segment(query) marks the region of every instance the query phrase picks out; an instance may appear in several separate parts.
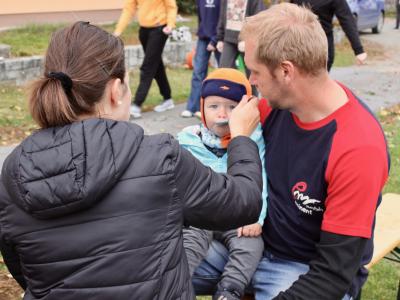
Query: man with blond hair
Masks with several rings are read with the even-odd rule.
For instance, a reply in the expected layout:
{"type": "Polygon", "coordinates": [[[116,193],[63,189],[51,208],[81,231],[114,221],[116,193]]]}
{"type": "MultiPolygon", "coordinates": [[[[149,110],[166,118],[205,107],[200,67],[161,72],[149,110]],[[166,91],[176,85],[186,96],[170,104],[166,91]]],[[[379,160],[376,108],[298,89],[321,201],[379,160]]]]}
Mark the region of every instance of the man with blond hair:
{"type": "MultiPolygon", "coordinates": [[[[367,271],[363,266],[370,261],[372,254],[375,211],[381,199],[381,192],[388,176],[389,160],[384,134],[378,122],[363,102],[346,87],[330,78],[326,69],[328,48],[326,36],[316,16],[306,8],[284,2],[247,19],[240,37],[245,41],[245,63],[251,71],[250,81],[266,100],[260,102],[261,117],[266,148],[265,163],[268,180],[268,213],[263,228],[264,254],[253,277],[251,287],[257,299],[351,299],[356,297],[367,276],[367,271]]],[[[214,244],[207,257],[196,271],[193,281],[197,294],[206,294],[213,286],[225,262],[226,250],[218,244],[214,244]]]]}

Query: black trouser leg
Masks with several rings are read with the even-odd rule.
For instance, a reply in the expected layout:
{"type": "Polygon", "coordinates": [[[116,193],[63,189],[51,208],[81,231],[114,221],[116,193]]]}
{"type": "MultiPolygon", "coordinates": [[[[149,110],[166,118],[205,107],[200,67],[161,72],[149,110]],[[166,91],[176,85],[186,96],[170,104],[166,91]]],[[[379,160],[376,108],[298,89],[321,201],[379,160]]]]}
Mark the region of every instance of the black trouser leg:
{"type": "MultiPolygon", "coordinates": [[[[162,30],[163,26],[153,28],[147,28],[141,27],[139,31],[139,39],[142,45],[144,52],[144,59],[142,64],[140,68],[140,80],[138,88],[136,92],[134,102],[137,106],[141,106],[145,100],[147,96],[149,90],[151,86],[152,81],[155,77],[162,62],[162,54],[165,44],[167,40],[168,36],[164,34],[162,30]]],[[[167,80],[165,82],[166,77],[165,70],[163,64],[161,66],[164,70],[164,79],[161,74],[161,80],[157,80],[157,82],[160,86],[160,83],[165,84],[169,88],[169,84],[167,80]]],[[[164,85],[160,90],[166,91],[166,89],[164,85]]]]}
{"type": "Polygon", "coordinates": [[[329,34],[331,35],[327,35],[328,45],[328,57],[327,68],[328,72],[329,72],[332,66],[334,61],[335,51],[334,39],[333,34],[329,34]]]}
{"type": "Polygon", "coordinates": [[[155,75],[155,79],[159,87],[160,94],[162,95],[164,100],[170,99],[171,97],[171,90],[164,65],[162,60],[161,60],[158,67],[157,71],[155,75]]]}
{"type": "Polygon", "coordinates": [[[395,28],[398,29],[399,29],[400,21],[400,4],[397,4],[396,7],[397,14],[396,15],[396,24],[395,28]]]}

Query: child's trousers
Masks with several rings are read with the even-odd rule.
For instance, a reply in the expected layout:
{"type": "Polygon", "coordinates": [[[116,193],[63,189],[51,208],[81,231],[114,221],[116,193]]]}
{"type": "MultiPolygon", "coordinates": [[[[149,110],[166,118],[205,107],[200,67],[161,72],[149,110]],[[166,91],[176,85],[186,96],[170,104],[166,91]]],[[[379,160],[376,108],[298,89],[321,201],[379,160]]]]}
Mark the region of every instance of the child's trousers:
{"type": "Polygon", "coordinates": [[[188,261],[190,275],[192,276],[195,270],[201,262],[206,256],[212,239],[216,239],[227,247],[229,254],[229,259],[225,266],[219,286],[229,289],[233,289],[243,293],[245,288],[249,283],[261,259],[264,247],[263,241],[261,236],[255,237],[237,237],[237,229],[222,232],[216,231],[213,232],[192,227],[183,230],[183,236],[184,246],[188,261]]]}

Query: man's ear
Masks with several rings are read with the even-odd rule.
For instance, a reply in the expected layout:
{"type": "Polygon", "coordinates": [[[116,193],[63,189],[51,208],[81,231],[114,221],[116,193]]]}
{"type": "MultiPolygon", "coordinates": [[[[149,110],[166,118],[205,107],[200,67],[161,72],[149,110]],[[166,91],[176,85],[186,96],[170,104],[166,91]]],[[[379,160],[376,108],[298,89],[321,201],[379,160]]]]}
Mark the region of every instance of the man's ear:
{"type": "Polygon", "coordinates": [[[111,104],[112,106],[116,106],[120,105],[122,96],[122,85],[123,85],[120,79],[118,78],[114,79],[110,82],[110,98],[111,104]]]}
{"type": "Polygon", "coordinates": [[[280,68],[281,66],[283,80],[287,83],[289,83],[293,80],[295,72],[295,67],[293,63],[290,61],[286,60],[282,62],[281,61],[280,68]]]}

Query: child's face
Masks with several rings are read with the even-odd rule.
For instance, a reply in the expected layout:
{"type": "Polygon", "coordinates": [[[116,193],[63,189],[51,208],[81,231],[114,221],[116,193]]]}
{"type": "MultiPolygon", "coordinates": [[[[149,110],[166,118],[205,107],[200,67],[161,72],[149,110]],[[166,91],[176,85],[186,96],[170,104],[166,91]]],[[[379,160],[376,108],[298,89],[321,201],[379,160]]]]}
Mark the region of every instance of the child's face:
{"type": "Polygon", "coordinates": [[[228,122],[231,115],[232,110],[237,106],[238,102],[225,98],[218,96],[209,96],[204,99],[204,115],[205,119],[208,129],[212,131],[216,136],[222,137],[230,133],[230,130],[228,122]]]}

